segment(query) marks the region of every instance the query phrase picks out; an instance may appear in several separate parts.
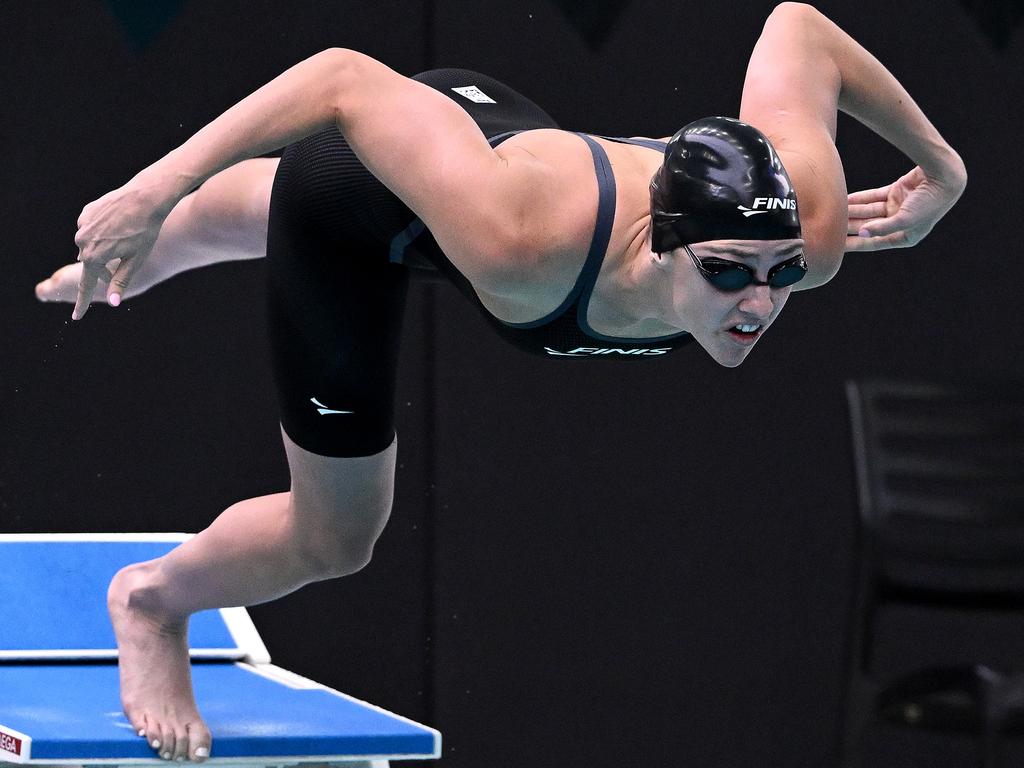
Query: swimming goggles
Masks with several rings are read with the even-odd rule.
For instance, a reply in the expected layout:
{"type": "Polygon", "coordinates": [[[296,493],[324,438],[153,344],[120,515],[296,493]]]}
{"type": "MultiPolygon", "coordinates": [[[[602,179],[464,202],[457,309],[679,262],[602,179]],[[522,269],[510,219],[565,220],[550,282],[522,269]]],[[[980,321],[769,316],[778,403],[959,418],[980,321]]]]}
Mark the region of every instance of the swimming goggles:
{"type": "Polygon", "coordinates": [[[699,259],[687,244],[683,244],[694,264],[705,279],[718,289],[725,292],[736,292],[752,284],[759,286],[765,285],[775,288],[787,287],[798,282],[806,275],[808,268],[803,254],[799,254],[772,267],[768,272],[766,281],[757,280],[755,271],[750,267],[734,261],[716,258],[699,259]]]}

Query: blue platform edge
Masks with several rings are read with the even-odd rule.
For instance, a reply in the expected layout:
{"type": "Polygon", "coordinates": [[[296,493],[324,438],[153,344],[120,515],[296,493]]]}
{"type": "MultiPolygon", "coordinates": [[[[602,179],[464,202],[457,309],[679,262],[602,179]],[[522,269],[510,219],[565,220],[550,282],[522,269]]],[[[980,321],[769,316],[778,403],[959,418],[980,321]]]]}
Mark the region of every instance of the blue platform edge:
{"type": "MultiPolygon", "coordinates": [[[[377,758],[388,759],[440,757],[441,733],[272,666],[255,666],[243,663],[206,663],[193,665],[193,681],[197,702],[214,737],[211,759],[234,758],[256,763],[262,757],[309,760],[315,757],[377,758]]],[[[22,733],[30,739],[20,759],[9,752],[0,758],[12,762],[154,760],[154,752],[123,717],[119,701],[117,669],[115,664],[63,665],[0,665],[0,744],[10,748],[22,733]]]]}

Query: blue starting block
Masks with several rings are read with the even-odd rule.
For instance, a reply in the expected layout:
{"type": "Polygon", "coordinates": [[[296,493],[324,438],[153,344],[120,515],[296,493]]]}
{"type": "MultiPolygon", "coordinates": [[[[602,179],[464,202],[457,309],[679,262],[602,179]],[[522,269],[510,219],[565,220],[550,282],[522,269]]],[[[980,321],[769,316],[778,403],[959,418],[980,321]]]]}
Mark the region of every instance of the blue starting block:
{"type": "MultiPolygon", "coordinates": [[[[122,566],[159,557],[190,537],[186,534],[0,535],[0,593],[4,605],[0,621],[0,765],[94,765],[165,764],[127,722],[120,707],[116,643],[106,610],[106,592],[110,579],[122,566]]],[[[272,665],[268,653],[244,607],[201,612],[190,619],[189,639],[194,690],[200,711],[213,735],[213,751],[206,763],[280,767],[307,764],[337,764],[353,768],[386,768],[391,760],[439,758],[441,733],[272,665]]]]}

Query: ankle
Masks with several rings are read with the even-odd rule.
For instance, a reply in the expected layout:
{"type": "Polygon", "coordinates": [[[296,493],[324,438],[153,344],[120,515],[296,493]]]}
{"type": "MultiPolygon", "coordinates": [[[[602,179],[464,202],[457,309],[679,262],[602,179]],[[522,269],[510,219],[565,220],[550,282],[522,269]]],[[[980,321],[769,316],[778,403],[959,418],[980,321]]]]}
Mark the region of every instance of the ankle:
{"type": "Polygon", "coordinates": [[[161,575],[158,561],[150,561],[127,566],[117,573],[111,583],[110,594],[111,599],[118,599],[130,610],[135,613],[140,613],[163,628],[170,630],[180,626],[188,617],[187,613],[183,615],[174,609],[167,586],[161,575]]]}

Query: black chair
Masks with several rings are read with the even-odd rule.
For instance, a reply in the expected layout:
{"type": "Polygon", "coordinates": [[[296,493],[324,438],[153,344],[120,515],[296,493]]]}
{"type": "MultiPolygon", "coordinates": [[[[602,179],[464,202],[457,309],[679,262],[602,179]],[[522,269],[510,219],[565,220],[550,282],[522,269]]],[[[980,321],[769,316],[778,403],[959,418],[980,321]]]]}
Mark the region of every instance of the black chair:
{"type": "Polygon", "coordinates": [[[893,679],[879,680],[872,658],[876,614],[882,605],[926,606],[951,611],[1024,611],[1024,385],[1012,384],[945,385],[870,381],[847,383],[860,511],[859,542],[838,750],[842,766],[861,766],[865,732],[870,723],[887,722],[913,728],[972,733],[978,735],[978,766],[995,766],[999,734],[1024,730],[1024,675],[975,663],[914,669],[893,679]]]}

